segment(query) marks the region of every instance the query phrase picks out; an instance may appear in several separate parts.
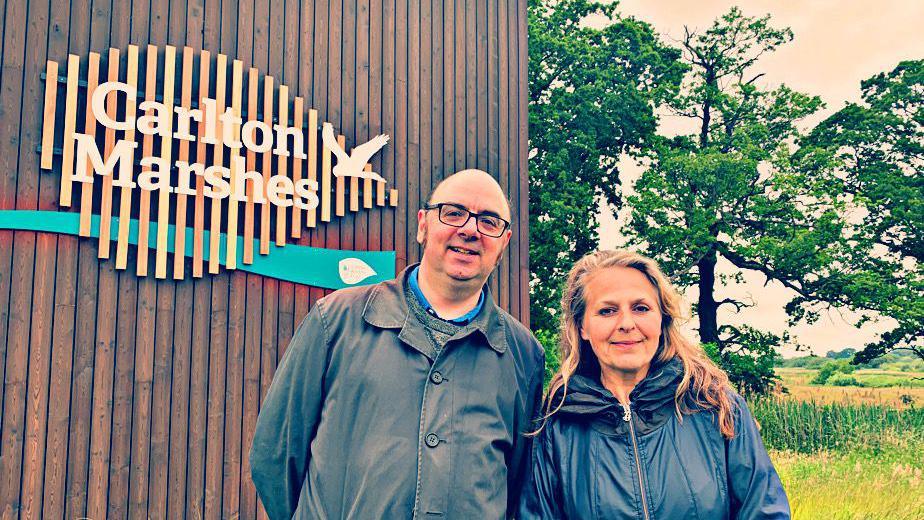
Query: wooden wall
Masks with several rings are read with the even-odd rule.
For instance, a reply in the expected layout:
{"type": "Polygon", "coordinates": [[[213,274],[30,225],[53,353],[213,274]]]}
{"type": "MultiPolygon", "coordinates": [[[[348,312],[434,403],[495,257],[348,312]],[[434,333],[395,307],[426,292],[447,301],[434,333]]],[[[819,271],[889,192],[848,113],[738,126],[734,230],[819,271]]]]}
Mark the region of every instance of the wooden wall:
{"type": "MultiPolygon", "coordinates": [[[[295,325],[325,291],[237,272],[175,282],[114,270],[114,260],[98,261],[96,240],[51,234],[0,230],[0,444],[0,518],[255,518],[259,512],[246,458],[260,403],[295,325]]],[[[64,64],[70,52],[85,60],[90,51],[104,53],[112,46],[124,52],[129,44],[189,46],[235,57],[284,83],[353,144],[385,132],[393,139],[372,165],[400,192],[400,206],[352,214],[303,235],[299,243],[322,247],[397,251],[399,270],[420,257],[415,237],[416,211],[433,185],[448,173],[472,166],[495,173],[514,203],[516,222],[510,249],[490,284],[500,304],[525,321],[528,316],[526,137],[526,0],[133,0],[6,0],[0,19],[3,29],[0,93],[0,209],[58,210],[59,175],[39,170],[43,88],[42,72],[48,59],[64,64]]]]}

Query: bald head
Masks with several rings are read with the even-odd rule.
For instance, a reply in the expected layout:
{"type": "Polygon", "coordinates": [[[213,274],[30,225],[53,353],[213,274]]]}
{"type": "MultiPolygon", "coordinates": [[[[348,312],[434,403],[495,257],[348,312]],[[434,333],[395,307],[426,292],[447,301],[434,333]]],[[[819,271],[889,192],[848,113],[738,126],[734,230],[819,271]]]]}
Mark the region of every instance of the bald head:
{"type": "Polygon", "coordinates": [[[440,182],[432,192],[428,200],[428,204],[435,204],[448,201],[456,194],[471,191],[476,188],[480,191],[489,195],[499,204],[497,209],[501,217],[509,221],[511,215],[510,204],[498,182],[487,172],[476,169],[465,169],[451,175],[440,182]]]}

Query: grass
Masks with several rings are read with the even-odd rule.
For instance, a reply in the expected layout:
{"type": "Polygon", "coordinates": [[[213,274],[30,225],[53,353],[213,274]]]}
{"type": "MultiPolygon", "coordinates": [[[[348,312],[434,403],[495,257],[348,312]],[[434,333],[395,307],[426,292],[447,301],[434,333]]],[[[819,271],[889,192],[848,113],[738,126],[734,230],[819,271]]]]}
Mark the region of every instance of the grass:
{"type": "Polygon", "coordinates": [[[811,454],[782,451],[771,451],[771,456],[789,497],[794,519],[924,519],[924,478],[920,450],[894,448],[874,455],[861,451],[842,453],[823,452],[811,454]]]}
{"type": "Polygon", "coordinates": [[[924,389],[902,379],[922,377],[922,373],[898,373],[886,370],[858,370],[851,375],[865,382],[887,379],[898,386],[884,388],[819,386],[809,384],[817,369],[777,369],[787,393],[778,392],[774,398],[751,401],[750,406],[761,426],[761,433],[786,490],[795,519],[924,519],[924,389]]]}
{"type": "Polygon", "coordinates": [[[777,368],[776,372],[781,378],[781,383],[776,393],[784,399],[796,401],[806,401],[822,403],[880,404],[901,408],[912,406],[924,408],[924,373],[914,373],[877,370],[857,370],[852,375],[862,382],[866,381],[870,383],[867,387],[840,387],[810,384],[818,370],[797,368],[777,368]],[[888,387],[877,387],[875,383],[885,379],[897,385],[888,387]]]}

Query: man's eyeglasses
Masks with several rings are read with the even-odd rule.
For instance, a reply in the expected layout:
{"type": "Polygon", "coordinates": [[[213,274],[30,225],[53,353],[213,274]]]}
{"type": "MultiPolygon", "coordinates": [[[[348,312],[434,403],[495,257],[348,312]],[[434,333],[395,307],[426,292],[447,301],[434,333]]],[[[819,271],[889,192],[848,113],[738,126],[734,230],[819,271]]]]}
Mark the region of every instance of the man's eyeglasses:
{"type": "Polygon", "coordinates": [[[423,210],[438,210],[439,220],[444,224],[455,227],[464,227],[470,218],[475,218],[476,224],[476,229],[483,235],[494,238],[500,237],[507,229],[511,224],[502,218],[493,214],[477,213],[472,212],[462,206],[450,203],[439,203],[432,205],[425,205],[423,210]]]}

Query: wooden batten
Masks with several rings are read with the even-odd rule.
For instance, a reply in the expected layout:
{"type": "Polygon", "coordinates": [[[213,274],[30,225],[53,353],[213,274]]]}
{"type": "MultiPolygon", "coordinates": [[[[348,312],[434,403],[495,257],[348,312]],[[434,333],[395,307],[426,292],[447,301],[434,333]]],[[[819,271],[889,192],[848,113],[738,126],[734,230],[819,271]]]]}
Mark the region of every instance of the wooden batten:
{"type": "MultiPolygon", "coordinates": [[[[303,127],[304,113],[304,101],[302,97],[297,96],[294,101],[293,114],[293,126],[299,129],[301,135],[304,135],[303,127]]],[[[301,234],[302,220],[301,209],[297,207],[293,203],[292,210],[291,233],[292,238],[300,238],[301,234]]],[[[293,161],[292,176],[293,184],[298,183],[302,178],[302,163],[301,150],[296,150],[293,154],[293,161]]]]}
{"type": "MultiPolygon", "coordinates": [[[[99,53],[89,52],[87,81],[86,114],[83,133],[91,137],[95,137],[97,121],[91,106],[92,97],[99,80],[99,73],[100,57],[99,53]]],[[[81,184],[81,194],[79,228],[79,237],[91,237],[91,224],[93,193],[93,186],[95,182],[95,175],[90,175],[92,182],[85,182],[81,184]]],[[[87,171],[91,171],[89,158],[87,158],[88,166],[87,171]]]]}
{"type": "MultiPolygon", "coordinates": [[[[108,259],[110,255],[110,242],[112,207],[112,175],[103,176],[100,212],[98,259],[108,259]]],[[[120,54],[118,49],[110,48],[108,58],[108,81],[115,81],[119,80],[120,54]]],[[[104,157],[109,157],[115,144],[115,130],[107,127],[105,135],[104,157]]],[[[116,96],[109,96],[105,111],[110,118],[115,118],[117,110],[116,96]]]]}
{"type": "Polygon", "coordinates": [[[386,204],[386,190],[385,192],[386,184],[384,181],[376,181],[376,205],[383,208],[386,204]]]}
{"type": "Polygon", "coordinates": [[[391,189],[389,193],[389,205],[392,207],[397,207],[398,203],[398,190],[396,189],[391,189]]]}
{"type": "Polygon", "coordinates": [[[48,60],[46,66],[46,75],[44,97],[44,107],[42,133],[42,148],[40,162],[41,169],[47,170],[52,168],[53,162],[53,155],[56,105],[58,81],[58,63],[52,60],[48,60]]]}
{"type": "Polygon", "coordinates": [[[71,54],[68,58],[66,92],[64,130],[60,195],[59,205],[68,208],[71,204],[74,167],[74,137],[76,122],[78,84],[80,68],[80,61],[79,56],[71,54]]]}
{"type": "MultiPolygon", "coordinates": [[[[116,269],[126,269],[129,244],[129,239],[132,193],[133,189],[129,186],[122,186],[120,195],[119,221],[116,250],[116,269]]],[[[133,89],[137,90],[138,76],[138,47],[130,44],[127,55],[127,73],[126,82],[133,89]]],[[[123,181],[133,181],[134,147],[129,154],[129,167],[119,171],[119,178],[123,181]]],[[[135,119],[137,101],[126,101],[126,119],[135,119]]],[[[133,127],[125,132],[125,139],[131,141],[135,140],[135,128],[133,127]]]]}
{"type": "MultiPolygon", "coordinates": [[[[161,158],[168,169],[163,174],[168,176],[173,164],[172,155],[172,128],[174,100],[174,92],[176,61],[176,50],[174,46],[166,45],[165,50],[163,84],[163,103],[171,115],[167,120],[167,138],[161,138],[161,158]]],[[[168,230],[170,222],[170,194],[168,190],[158,190],[158,217],[155,277],[164,280],[167,276],[168,230]]]]}
{"type": "MultiPolygon", "coordinates": [[[[335,200],[335,212],[336,216],[345,216],[345,178],[341,176],[336,177],[335,200]]],[[[337,142],[342,150],[346,150],[345,143],[345,136],[340,134],[337,138],[337,142]]]]}
{"type": "Polygon", "coordinates": [[[321,222],[330,222],[331,218],[331,175],[332,151],[324,144],[322,156],[322,173],[320,190],[321,222]]]}
{"type": "MultiPolygon", "coordinates": [[[[235,197],[234,191],[237,184],[237,178],[245,172],[239,171],[237,158],[240,157],[240,148],[230,147],[230,169],[231,173],[230,182],[232,192],[228,199],[226,256],[226,268],[231,269],[237,268],[237,251],[238,217],[239,204],[235,197]]],[[[234,59],[232,69],[232,111],[238,119],[241,115],[243,80],[243,61],[234,59]]],[[[235,124],[232,130],[233,140],[240,142],[241,132],[241,124],[235,124]]]]}
{"type": "MultiPolygon", "coordinates": [[[[285,246],[286,242],[286,229],[287,217],[286,208],[280,205],[276,205],[276,225],[275,244],[278,246],[285,246]]],[[[288,87],[285,85],[279,85],[278,110],[278,123],[280,127],[284,127],[288,126],[288,87]]],[[[277,167],[276,174],[283,177],[287,176],[287,158],[281,155],[277,157],[277,167]]],[[[286,143],[282,142],[282,147],[285,148],[286,143]]]]}
{"type": "MultiPolygon", "coordinates": [[[[264,255],[269,254],[270,238],[270,203],[264,202],[261,206],[260,247],[260,254],[264,255]]],[[[271,128],[273,124],[274,106],[274,79],[270,76],[264,76],[264,123],[271,128]]],[[[262,170],[264,182],[264,196],[265,198],[266,188],[272,175],[272,150],[271,149],[263,153],[262,170]]]]}
{"type": "Polygon", "coordinates": [[[351,212],[355,212],[359,210],[359,188],[360,180],[358,177],[352,176],[350,179],[350,197],[349,208],[351,212]]]}
{"type": "MultiPolygon", "coordinates": [[[[193,253],[193,277],[198,278],[203,275],[204,241],[205,200],[204,193],[204,176],[196,176],[196,191],[194,212],[193,253]]],[[[210,52],[204,50],[200,53],[199,72],[199,107],[203,107],[203,100],[209,96],[211,70],[210,63],[210,52]]],[[[206,151],[206,144],[204,143],[205,125],[200,122],[197,126],[197,138],[196,161],[205,165],[206,151]]]]}
{"type": "MultiPolygon", "coordinates": [[[[178,190],[176,198],[173,275],[174,280],[182,280],[185,276],[185,255],[187,247],[186,240],[187,206],[187,194],[178,190]]],[[[189,47],[183,47],[182,59],[181,96],[180,105],[188,110],[191,106],[192,97],[193,63],[193,50],[189,47]]],[[[189,141],[179,140],[177,161],[189,162],[189,141]]],[[[189,179],[186,179],[187,185],[181,187],[187,189],[189,179]]]]}
{"type": "MultiPolygon", "coordinates": [[[[140,190],[139,205],[139,221],[136,268],[136,273],[140,276],[146,276],[148,266],[150,222],[150,203],[151,193],[146,190],[140,190]]],[[[158,54],[157,47],[153,45],[147,45],[147,51],[145,77],[145,99],[154,99],[156,91],[158,63],[158,54]]],[[[152,135],[146,134],[142,141],[142,157],[149,157],[153,154],[154,144],[154,139],[152,135]]],[[[145,114],[151,114],[153,111],[146,111],[145,114]]]]}
{"type": "MultiPolygon", "coordinates": [[[[370,178],[365,178],[363,181],[363,206],[366,210],[373,207],[373,185],[374,181],[370,178]]],[[[367,163],[363,170],[366,172],[372,172],[372,165],[367,163]]]]}
{"type": "MultiPolygon", "coordinates": [[[[244,248],[242,262],[246,264],[252,264],[254,247],[254,182],[246,182],[247,200],[245,211],[244,238],[244,248]]],[[[248,74],[248,90],[247,113],[248,121],[257,121],[259,80],[258,69],[251,67],[248,74]]],[[[248,148],[246,154],[246,171],[255,171],[256,165],[256,153],[248,148]]]]}
{"type": "MultiPolygon", "coordinates": [[[[316,109],[310,109],[308,113],[308,178],[313,181],[318,182],[317,171],[318,118],[318,113],[316,109]]],[[[306,227],[312,228],[316,226],[317,210],[317,206],[307,211],[306,227]]],[[[320,194],[320,190],[316,190],[316,194],[320,194]]]]}
{"type": "MultiPolygon", "coordinates": [[[[222,199],[212,198],[211,203],[210,237],[209,242],[209,273],[216,274],[220,271],[220,240],[222,231],[221,220],[221,213],[222,199]]],[[[225,108],[227,73],[227,56],[223,54],[217,54],[216,59],[215,94],[216,114],[222,114],[225,108]]],[[[213,166],[223,166],[223,146],[221,137],[223,133],[222,125],[216,123],[217,131],[217,142],[214,146],[213,166]]]]}

